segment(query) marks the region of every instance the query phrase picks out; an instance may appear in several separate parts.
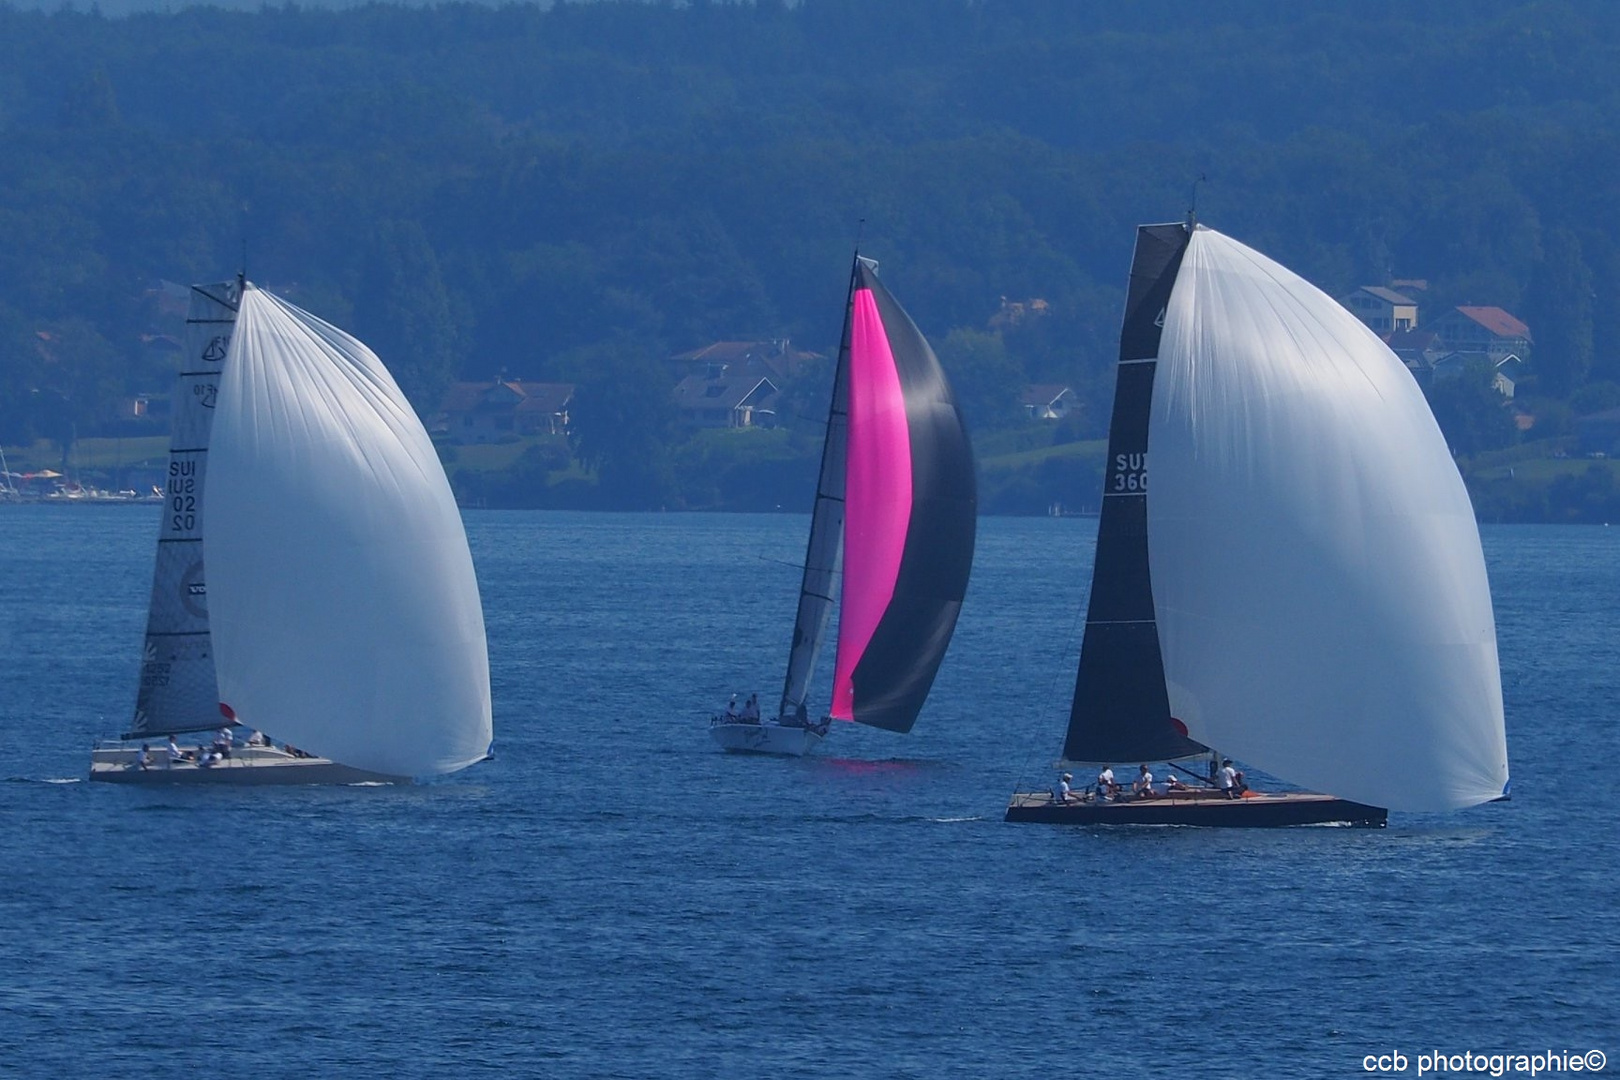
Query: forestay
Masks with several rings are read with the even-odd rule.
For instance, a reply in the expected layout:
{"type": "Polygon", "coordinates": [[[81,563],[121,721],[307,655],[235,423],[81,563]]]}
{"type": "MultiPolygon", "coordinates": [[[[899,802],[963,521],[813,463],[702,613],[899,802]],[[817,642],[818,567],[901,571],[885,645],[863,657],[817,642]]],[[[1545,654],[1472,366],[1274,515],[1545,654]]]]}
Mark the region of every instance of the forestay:
{"type": "Polygon", "coordinates": [[[1466,491],[1417,385],[1390,350],[1336,302],[1282,266],[1219,234],[1199,227],[1190,241],[1165,317],[1150,420],[1152,483],[1147,505],[1149,563],[1171,709],[1195,739],[1297,783],[1365,803],[1408,811],[1458,808],[1502,795],[1508,776],[1493,612],[1477,529],[1466,491]]]}
{"type": "Polygon", "coordinates": [[[467,540],[447,481],[424,428],[386,369],[366,346],[340,329],[248,285],[220,388],[209,480],[210,594],[221,696],[243,723],[349,766],[392,775],[419,776],[453,771],[483,758],[491,739],[491,704],[483,618],[467,540]]]}

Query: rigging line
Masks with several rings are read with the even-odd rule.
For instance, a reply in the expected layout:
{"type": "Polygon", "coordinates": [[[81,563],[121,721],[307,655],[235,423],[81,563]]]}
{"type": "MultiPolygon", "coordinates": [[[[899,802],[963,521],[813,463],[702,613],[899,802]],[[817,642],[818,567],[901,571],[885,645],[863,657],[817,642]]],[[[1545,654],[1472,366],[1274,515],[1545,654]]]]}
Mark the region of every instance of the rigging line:
{"type": "MultiPolygon", "coordinates": [[[[1060,661],[1069,654],[1069,649],[1075,639],[1077,628],[1083,627],[1090,604],[1089,587],[1085,603],[1075,605],[1070,625],[1066,634],[1061,653],[1050,667],[1049,686],[1045,697],[1049,702],[1062,690],[1061,679],[1065,671],[1060,661]]],[[[1036,757],[1036,752],[1032,747],[1026,754],[1018,779],[1018,790],[1024,790],[1024,781],[1036,757]]],[[[1066,719],[1063,724],[1064,741],[1066,741],[1068,724],[1066,719]]],[[[1101,519],[1099,514],[1098,525],[1100,531],[1101,519]]],[[[1094,552],[1093,565],[1096,557],[1094,552]]]]}
{"type": "MultiPolygon", "coordinates": [[[[783,566],[802,571],[808,568],[805,564],[760,555],[756,555],[756,560],[783,566]]],[[[824,573],[834,576],[842,575],[842,569],[824,568],[816,568],[819,573],[824,573]]]]}

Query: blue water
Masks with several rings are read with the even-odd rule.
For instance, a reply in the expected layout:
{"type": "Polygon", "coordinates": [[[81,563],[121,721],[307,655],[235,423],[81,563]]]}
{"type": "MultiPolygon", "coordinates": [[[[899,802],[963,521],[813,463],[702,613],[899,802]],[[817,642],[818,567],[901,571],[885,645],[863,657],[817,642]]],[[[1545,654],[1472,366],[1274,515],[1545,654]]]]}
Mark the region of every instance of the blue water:
{"type": "Polygon", "coordinates": [[[488,620],[499,758],[444,782],[407,789],[133,790],[81,782],[93,739],[120,730],[132,705],[157,517],[147,508],[42,506],[0,509],[0,809],[0,1075],[55,1076],[722,1077],[1320,1076],[1360,1076],[1366,1053],[1619,1051],[1620,941],[1614,811],[1620,792],[1620,529],[1501,527],[1485,531],[1500,634],[1515,800],[1450,816],[1394,815],[1388,830],[1082,830],[1001,823],[1015,785],[1049,782],[1066,713],[1095,524],[1087,520],[987,519],[957,638],[918,729],[908,738],[841,725],[815,759],[728,758],[710,747],[704,719],[733,690],[778,693],[805,526],[803,517],[472,513],[467,517],[488,620]]]}

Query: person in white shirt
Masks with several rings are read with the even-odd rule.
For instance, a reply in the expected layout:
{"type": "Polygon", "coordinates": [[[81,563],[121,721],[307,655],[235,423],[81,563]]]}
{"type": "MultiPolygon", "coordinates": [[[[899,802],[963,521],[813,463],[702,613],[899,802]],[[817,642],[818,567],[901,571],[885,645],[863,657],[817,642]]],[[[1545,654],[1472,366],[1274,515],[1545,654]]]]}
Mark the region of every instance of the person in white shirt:
{"type": "Polygon", "coordinates": [[[167,750],[167,754],[168,760],[171,765],[180,763],[186,760],[185,754],[177,745],[174,735],[168,735],[167,750]]]}
{"type": "Polygon", "coordinates": [[[1217,785],[1224,797],[1230,799],[1236,797],[1237,774],[1233,767],[1231,759],[1223,759],[1222,766],[1217,775],[1217,785]]]}
{"type": "Polygon", "coordinates": [[[1118,788],[1113,771],[1110,766],[1106,766],[1098,773],[1097,784],[1097,791],[1099,799],[1105,800],[1117,793],[1118,788]]]}
{"type": "Polygon", "coordinates": [[[733,723],[739,719],[739,714],[737,706],[736,694],[732,694],[725,711],[725,719],[733,723]]]}
{"type": "Polygon", "coordinates": [[[742,717],[745,722],[754,723],[760,723],[760,712],[756,694],[751,694],[744,707],[742,717]]]}
{"type": "Polygon", "coordinates": [[[1071,788],[1072,774],[1065,772],[1061,776],[1054,790],[1054,801],[1060,804],[1067,804],[1074,800],[1071,788]]]}
{"type": "Polygon", "coordinates": [[[1146,798],[1155,795],[1152,788],[1153,777],[1145,763],[1139,766],[1139,775],[1133,785],[1133,792],[1137,797],[1146,798]]]}

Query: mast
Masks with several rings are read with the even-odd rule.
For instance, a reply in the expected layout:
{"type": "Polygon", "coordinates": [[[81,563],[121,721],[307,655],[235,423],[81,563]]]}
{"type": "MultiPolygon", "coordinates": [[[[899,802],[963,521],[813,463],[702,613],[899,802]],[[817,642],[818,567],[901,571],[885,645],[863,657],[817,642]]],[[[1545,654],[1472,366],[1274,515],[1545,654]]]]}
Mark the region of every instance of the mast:
{"type": "Polygon", "coordinates": [[[241,297],[241,278],[236,281],[193,287],[187,322],[184,358],[173,390],[170,458],[164,486],[164,506],[157,547],[139,689],[131,730],[123,737],[132,738],[211,729],[221,724],[204,574],[203,503],[208,451],[219,384],[241,297]]]}
{"type": "Polygon", "coordinates": [[[1184,757],[1205,751],[1171,715],[1156,624],[1147,548],[1148,432],[1154,377],[1165,313],[1192,231],[1190,224],[1174,223],[1139,227],[1121,335],[1103,495],[1089,604],[1063,756],[1066,760],[1114,762],[1184,757]]]}
{"type": "Polygon", "coordinates": [[[823,641],[834,600],[833,592],[843,535],[848,425],[848,373],[854,298],[862,262],[876,263],[859,257],[858,248],[853,257],[843,330],[836,364],[820,469],[789,656],[778,717],[782,721],[808,722],[805,706],[810,679],[823,641]]]}

